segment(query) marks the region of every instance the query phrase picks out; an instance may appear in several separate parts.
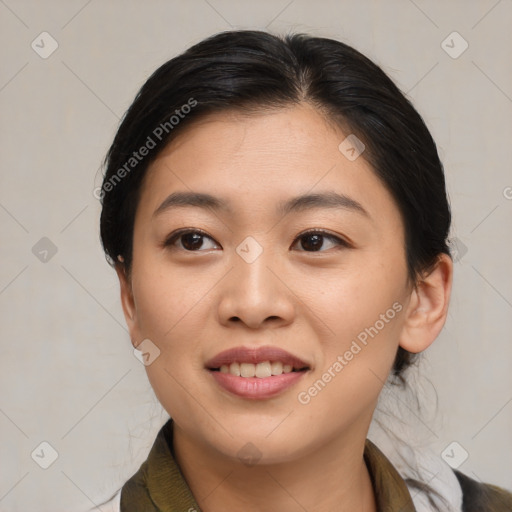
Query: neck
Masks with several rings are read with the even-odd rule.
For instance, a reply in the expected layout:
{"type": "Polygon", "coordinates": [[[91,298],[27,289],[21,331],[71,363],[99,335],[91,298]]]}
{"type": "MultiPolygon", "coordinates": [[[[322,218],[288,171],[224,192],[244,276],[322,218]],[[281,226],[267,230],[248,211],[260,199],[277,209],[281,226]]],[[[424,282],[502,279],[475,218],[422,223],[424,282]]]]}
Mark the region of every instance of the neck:
{"type": "Polygon", "coordinates": [[[303,512],[308,509],[317,512],[351,512],[355,510],[363,512],[378,512],[370,476],[363,458],[365,437],[359,434],[358,438],[340,437],[301,458],[278,464],[259,464],[248,466],[211,450],[206,450],[174,424],[173,445],[177,462],[195,498],[203,512],[223,512],[227,510],[243,510],[247,512],[303,512]]]}

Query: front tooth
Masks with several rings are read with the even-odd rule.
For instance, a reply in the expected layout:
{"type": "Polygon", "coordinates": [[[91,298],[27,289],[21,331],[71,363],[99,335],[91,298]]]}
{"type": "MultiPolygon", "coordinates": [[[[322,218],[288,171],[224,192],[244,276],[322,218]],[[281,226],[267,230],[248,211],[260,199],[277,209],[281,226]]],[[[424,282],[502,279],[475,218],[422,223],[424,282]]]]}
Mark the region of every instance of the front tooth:
{"type": "Polygon", "coordinates": [[[236,376],[240,376],[241,374],[240,368],[240,364],[236,362],[233,362],[229,367],[229,373],[236,376]]]}
{"type": "Polygon", "coordinates": [[[283,372],[283,365],[281,362],[277,361],[276,362],[272,362],[271,367],[271,371],[272,375],[281,375],[283,372]]]}
{"type": "Polygon", "coordinates": [[[270,362],[266,360],[266,362],[257,363],[255,371],[255,376],[259,378],[264,378],[269,377],[272,375],[270,362]]]}
{"type": "Polygon", "coordinates": [[[240,375],[243,377],[254,377],[256,372],[256,367],[254,364],[248,363],[241,363],[240,366],[240,375]]]}

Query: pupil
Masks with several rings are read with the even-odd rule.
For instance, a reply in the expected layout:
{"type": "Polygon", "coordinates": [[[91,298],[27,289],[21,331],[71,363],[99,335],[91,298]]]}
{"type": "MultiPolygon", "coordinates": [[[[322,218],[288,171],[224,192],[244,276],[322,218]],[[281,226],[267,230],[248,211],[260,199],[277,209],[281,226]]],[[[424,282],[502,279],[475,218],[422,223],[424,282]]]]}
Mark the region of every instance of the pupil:
{"type": "Polygon", "coordinates": [[[315,234],[313,235],[308,235],[302,240],[314,240],[312,244],[305,243],[302,243],[302,247],[306,250],[308,245],[314,250],[319,248],[322,246],[323,236],[321,235],[315,234]]]}
{"type": "Polygon", "coordinates": [[[190,250],[193,249],[197,249],[201,247],[202,243],[202,235],[195,233],[188,233],[183,235],[182,236],[182,244],[185,248],[190,250]]]}

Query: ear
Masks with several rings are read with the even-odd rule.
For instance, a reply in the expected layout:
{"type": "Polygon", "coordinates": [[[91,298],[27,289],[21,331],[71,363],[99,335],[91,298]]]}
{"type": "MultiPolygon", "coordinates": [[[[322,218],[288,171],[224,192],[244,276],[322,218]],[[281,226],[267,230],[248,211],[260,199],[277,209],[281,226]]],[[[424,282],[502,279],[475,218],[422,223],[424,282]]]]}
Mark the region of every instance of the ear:
{"type": "Polygon", "coordinates": [[[120,263],[116,262],[115,268],[120,284],[120,290],[121,302],[125,319],[128,327],[131,340],[133,346],[136,347],[142,339],[140,336],[140,329],[138,323],[136,306],[132,290],[131,281],[127,274],[127,273],[122,256],[117,256],[120,263]]]}
{"type": "Polygon", "coordinates": [[[436,265],[432,271],[421,279],[411,294],[411,298],[407,310],[399,341],[400,347],[412,353],[418,353],[428,348],[441,332],[446,320],[451,292],[453,273],[453,261],[447,254],[441,253],[438,258],[436,265]]]}

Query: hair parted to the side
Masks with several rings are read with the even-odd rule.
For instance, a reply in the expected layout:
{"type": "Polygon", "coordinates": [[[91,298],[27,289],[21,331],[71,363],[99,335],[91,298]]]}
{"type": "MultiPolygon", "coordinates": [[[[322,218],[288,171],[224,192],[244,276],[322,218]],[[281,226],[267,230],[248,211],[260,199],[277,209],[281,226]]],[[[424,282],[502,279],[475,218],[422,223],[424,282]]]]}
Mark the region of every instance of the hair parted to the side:
{"type": "MultiPolygon", "coordinates": [[[[102,208],[100,223],[101,239],[109,264],[123,266],[129,276],[131,267],[134,220],[143,179],[149,165],[169,142],[188,125],[208,114],[229,110],[251,113],[291,106],[305,101],[348,134],[354,133],[365,145],[364,157],[393,196],[400,211],[405,228],[405,250],[410,283],[414,285],[420,276],[434,267],[441,252],[450,255],[448,240],[451,218],[443,169],[435,143],[421,116],[388,76],[372,61],[350,46],[335,40],[299,34],[280,36],[261,31],[239,30],[218,33],[196,44],[158,68],[143,85],[123,118],[104,162],[105,170],[101,196],[102,208]],[[147,147],[146,156],[131,160],[140,147],[147,147]]],[[[405,369],[413,363],[415,355],[399,347],[392,371],[399,380],[405,369]]]]}

